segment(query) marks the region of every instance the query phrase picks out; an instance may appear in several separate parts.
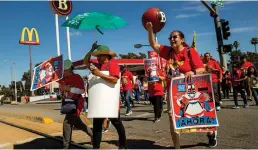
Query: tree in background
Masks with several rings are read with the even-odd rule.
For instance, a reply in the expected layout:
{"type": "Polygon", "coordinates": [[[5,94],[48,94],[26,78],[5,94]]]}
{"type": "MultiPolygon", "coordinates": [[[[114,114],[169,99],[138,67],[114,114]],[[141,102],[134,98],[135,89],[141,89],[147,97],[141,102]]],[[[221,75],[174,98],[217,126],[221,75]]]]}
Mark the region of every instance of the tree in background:
{"type": "Polygon", "coordinates": [[[252,38],[250,42],[251,44],[255,46],[255,53],[257,53],[256,46],[258,43],[258,38],[252,38]]]}
{"type": "Polygon", "coordinates": [[[234,41],[233,46],[235,49],[236,51],[240,45],[238,41],[234,41]]]}
{"type": "Polygon", "coordinates": [[[147,57],[145,53],[141,53],[140,51],[139,55],[138,55],[134,53],[123,54],[119,54],[120,58],[123,59],[143,59],[147,58],[147,57]]]}
{"type": "Polygon", "coordinates": [[[258,63],[258,54],[253,52],[241,52],[241,50],[235,50],[230,53],[229,54],[230,57],[229,64],[232,64],[238,62],[240,63],[240,57],[244,55],[246,55],[247,59],[246,57],[247,61],[248,61],[256,63],[258,63]]]}

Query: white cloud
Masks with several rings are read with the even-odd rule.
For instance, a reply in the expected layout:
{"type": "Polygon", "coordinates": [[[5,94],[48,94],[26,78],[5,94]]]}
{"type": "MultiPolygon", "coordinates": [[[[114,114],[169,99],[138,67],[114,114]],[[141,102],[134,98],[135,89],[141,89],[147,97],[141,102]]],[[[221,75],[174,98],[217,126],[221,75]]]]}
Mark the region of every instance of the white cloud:
{"type": "Polygon", "coordinates": [[[234,28],[230,29],[230,32],[235,33],[240,33],[245,32],[258,30],[258,28],[256,27],[237,27],[239,28],[234,28]]]}
{"type": "Polygon", "coordinates": [[[175,18],[180,19],[184,18],[195,17],[199,15],[200,14],[179,14],[181,15],[176,15],[175,18]]]}
{"type": "Polygon", "coordinates": [[[79,31],[72,31],[74,32],[70,32],[70,36],[82,36],[82,33],[79,31]]]}

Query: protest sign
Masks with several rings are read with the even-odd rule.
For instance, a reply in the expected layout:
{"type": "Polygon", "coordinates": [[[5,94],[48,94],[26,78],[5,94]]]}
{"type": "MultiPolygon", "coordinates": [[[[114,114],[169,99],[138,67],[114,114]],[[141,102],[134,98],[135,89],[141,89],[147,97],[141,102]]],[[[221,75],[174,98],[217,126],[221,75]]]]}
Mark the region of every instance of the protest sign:
{"type": "Polygon", "coordinates": [[[44,62],[38,66],[34,68],[33,78],[31,86],[31,91],[33,91],[40,88],[50,84],[51,83],[59,80],[63,78],[63,57],[61,54],[60,56],[53,58],[50,61],[48,60],[44,62]]]}
{"type": "Polygon", "coordinates": [[[144,65],[145,71],[147,75],[147,81],[150,82],[154,82],[159,81],[159,79],[157,71],[158,68],[157,59],[145,59],[144,61],[144,65]]]}
{"type": "MultiPolygon", "coordinates": [[[[89,101],[87,117],[90,118],[118,118],[119,106],[120,86],[120,78],[115,85],[106,81],[99,77],[92,74],[90,74],[89,77],[89,94],[88,92],[89,97],[88,101],[89,101]]],[[[109,75],[109,71],[100,71],[104,74],[109,75]]]]}
{"type": "Polygon", "coordinates": [[[212,82],[210,74],[205,74],[192,77],[192,83],[185,83],[184,77],[177,77],[171,80],[170,96],[170,100],[172,109],[173,122],[176,130],[180,132],[206,132],[216,130],[216,126],[219,126],[217,117],[216,113],[214,96],[212,86],[212,82]]]}

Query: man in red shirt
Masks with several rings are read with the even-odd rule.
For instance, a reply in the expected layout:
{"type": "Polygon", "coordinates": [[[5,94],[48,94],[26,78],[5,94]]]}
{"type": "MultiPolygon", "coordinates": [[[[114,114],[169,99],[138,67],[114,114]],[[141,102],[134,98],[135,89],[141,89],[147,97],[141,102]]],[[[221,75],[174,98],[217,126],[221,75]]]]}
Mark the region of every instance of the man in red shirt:
{"type": "Polygon", "coordinates": [[[74,100],[77,106],[75,114],[66,114],[63,124],[63,143],[64,149],[69,149],[71,138],[72,130],[73,126],[87,133],[91,138],[93,137],[92,130],[85,125],[81,120],[80,117],[80,113],[83,108],[84,104],[84,100],[81,94],[85,92],[84,86],[84,82],[80,75],[73,73],[73,69],[72,62],[69,60],[65,60],[64,63],[64,70],[63,79],[59,80],[58,82],[61,90],[64,95],[64,104],[68,101],[74,100]]]}
{"type": "MultiPolygon", "coordinates": [[[[254,66],[253,63],[252,63],[248,61],[247,60],[245,55],[244,55],[240,57],[242,65],[241,64],[241,69],[244,74],[247,74],[247,71],[249,67],[254,66]]],[[[247,80],[244,80],[245,88],[245,90],[247,94],[247,98],[248,100],[252,100],[251,96],[252,98],[252,93],[247,80]]]]}
{"type": "MultiPolygon", "coordinates": [[[[97,45],[97,42],[95,42],[92,47],[92,48],[89,53],[85,56],[84,61],[85,65],[89,68],[93,75],[98,76],[109,83],[116,84],[120,77],[120,69],[118,65],[115,61],[112,61],[112,58],[116,56],[117,55],[106,46],[104,45],[97,45]],[[98,62],[90,62],[90,56],[92,55],[96,57],[97,57],[98,62]],[[109,71],[109,75],[104,74],[99,71],[109,71]],[[93,52],[96,48],[98,50],[94,52],[93,52]]],[[[103,122],[105,118],[94,118],[93,121],[93,149],[99,149],[102,137],[102,128],[103,122]]],[[[125,130],[122,121],[120,120],[120,113],[118,112],[119,113],[119,117],[117,118],[109,118],[109,119],[118,132],[119,138],[119,149],[126,149],[126,139],[125,130]]],[[[118,103],[118,107],[120,108],[120,103],[118,103]]],[[[100,93],[98,94],[104,94],[99,91],[100,93]]]]}
{"type": "Polygon", "coordinates": [[[213,59],[211,59],[211,57],[210,53],[205,53],[204,56],[204,61],[206,68],[207,72],[211,73],[212,77],[212,82],[214,95],[215,101],[216,109],[218,112],[221,108],[220,105],[220,99],[219,95],[220,89],[218,88],[220,83],[222,82],[222,70],[217,61],[213,59]]]}
{"type": "Polygon", "coordinates": [[[131,103],[134,105],[133,103],[132,96],[132,90],[134,83],[133,76],[131,72],[127,70],[127,66],[122,66],[121,69],[121,74],[122,72],[121,79],[121,80],[123,88],[124,95],[125,101],[126,113],[125,115],[128,116],[132,114],[131,105],[130,107],[131,103]]]}

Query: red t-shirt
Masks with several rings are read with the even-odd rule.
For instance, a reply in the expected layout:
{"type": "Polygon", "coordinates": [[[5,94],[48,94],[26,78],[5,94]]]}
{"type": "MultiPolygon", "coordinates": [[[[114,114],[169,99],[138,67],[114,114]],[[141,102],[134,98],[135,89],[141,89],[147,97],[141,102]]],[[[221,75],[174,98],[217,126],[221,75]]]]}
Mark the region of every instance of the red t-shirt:
{"type": "Polygon", "coordinates": [[[162,45],[160,45],[160,56],[167,60],[173,59],[175,61],[179,64],[179,69],[180,73],[184,73],[194,70],[192,69],[202,68],[203,66],[203,64],[199,54],[198,53],[194,48],[190,48],[190,52],[191,58],[188,57],[187,51],[187,47],[186,47],[181,51],[178,53],[173,52],[175,51],[170,52],[171,47],[166,46],[162,45]],[[191,63],[192,65],[193,68],[191,68],[191,63]]]}
{"type": "Polygon", "coordinates": [[[245,63],[241,65],[241,69],[245,70],[246,72],[248,68],[252,66],[255,66],[250,62],[246,61],[245,63]]]}
{"type": "MultiPolygon", "coordinates": [[[[149,96],[162,96],[164,94],[164,90],[162,86],[162,82],[160,81],[152,83],[148,83],[148,90],[149,96]]],[[[159,69],[158,68],[157,72],[159,76],[164,77],[165,77],[165,75],[163,71],[159,69]]]]}
{"type": "MultiPolygon", "coordinates": [[[[101,71],[109,71],[109,76],[113,76],[118,78],[119,79],[120,72],[120,68],[116,62],[112,60],[110,60],[109,63],[100,65],[100,64],[96,62],[92,62],[90,63],[94,63],[95,66],[101,71]]],[[[120,103],[118,105],[120,110],[120,103]]]]}
{"type": "Polygon", "coordinates": [[[207,69],[209,65],[210,68],[218,70],[221,72],[216,71],[212,71],[211,73],[212,77],[212,82],[216,82],[215,83],[219,81],[219,76],[217,75],[222,74],[222,70],[218,63],[216,63],[218,62],[214,60],[210,60],[206,63],[207,67],[206,65],[207,69]]]}
{"type": "Polygon", "coordinates": [[[133,76],[131,72],[129,71],[124,71],[126,72],[122,73],[121,80],[123,86],[123,90],[125,91],[132,90],[132,86],[134,86],[132,84],[133,76]]]}
{"type": "Polygon", "coordinates": [[[71,88],[76,88],[80,90],[81,93],[78,93],[66,92],[67,97],[65,98],[74,99],[72,100],[77,100],[77,113],[75,115],[79,116],[81,111],[84,106],[84,100],[81,94],[85,93],[84,82],[81,76],[77,74],[74,74],[74,73],[70,76],[65,78],[65,77],[62,79],[58,81],[58,83],[67,85],[73,87],[71,88]],[[79,96],[79,100],[78,98],[79,96]]]}
{"type": "MultiPolygon", "coordinates": [[[[191,58],[188,57],[187,47],[186,47],[181,51],[179,53],[173,52],[175,51],[170,52],[171,48],[171,47],[166,46],[162,45],[160,45],[160,57],[161,57],[169,61],[172,61],[170,60],[177,62],[177,63],[179,66],[179,72],[185,74],[185,73],[194,70],[192,69],[203,68],[204,66],[199,54],[198,53],[194,48],[190,48],[190,52],[191,58]]],[[[167,85],[168,89],[170,86],[170,79],[168,79],[167,83],[168,87],[167,85]]]]}

